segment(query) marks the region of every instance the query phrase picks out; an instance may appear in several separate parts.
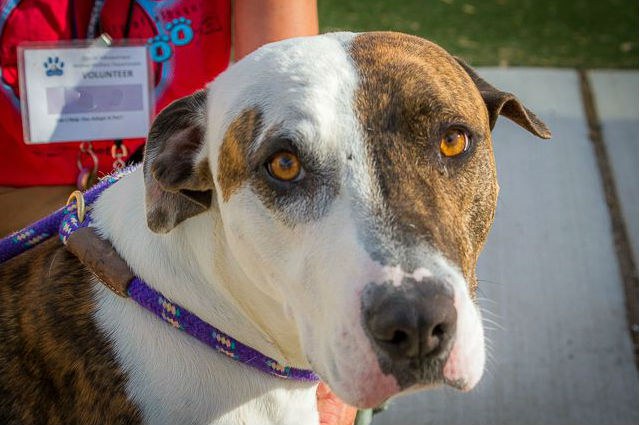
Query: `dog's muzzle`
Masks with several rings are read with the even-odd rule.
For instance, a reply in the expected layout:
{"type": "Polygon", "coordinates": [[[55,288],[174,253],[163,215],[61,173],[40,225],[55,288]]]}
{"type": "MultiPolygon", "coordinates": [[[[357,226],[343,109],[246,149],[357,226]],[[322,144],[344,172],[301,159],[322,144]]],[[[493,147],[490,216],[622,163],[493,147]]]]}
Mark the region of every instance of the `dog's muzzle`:
{"type": "Polygon", "coordinates": [[[382,372],[393,374],[402,388],[418,384],[428,385],[442,382],[444,365],[450,353],[456,333],[457,313],[454,302],[454,293],[452,287],[447,283],[432,277],[425,278],[419,281],[406,276],[397,287],[390,282],[382,283],[370,283],[363,292],[362,301],[363,324],[366,332],[377,355],[382,372]]]}

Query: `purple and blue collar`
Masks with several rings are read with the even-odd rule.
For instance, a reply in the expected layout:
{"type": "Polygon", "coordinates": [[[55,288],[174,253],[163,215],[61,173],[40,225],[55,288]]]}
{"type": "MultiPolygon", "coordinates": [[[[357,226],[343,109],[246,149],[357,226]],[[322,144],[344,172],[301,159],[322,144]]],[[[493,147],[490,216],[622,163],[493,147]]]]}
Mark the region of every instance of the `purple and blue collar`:
{"type": "MultiPolygon", "coordinates": [[[[78,254],[76,249],[70,249],[104,284],[119,295],[129,297],[153,314],[172,326],[187,333],[225,356],[269,374],[281,378],[309,382],[316,382],[320,380],[313,371],[284,365],[254,349],[242,343],[206,322],[190,311],[173,302],[151,287],[140,278],[130,273],[122,284],[122,289],[118,290],[119,285],[110,283],[109,279],[104,278],[104,270],[96,270],[78,254]]],[[[137,167],[129,167],[106,177],[86,193],[76,192],[69,198],[76,201],[33,224],[0,240],[0,264],[37,245],[58,233],[63,243],[69,248],[69,243],[75,233],[84,234],[83,239],[89,239],[89,244],[96,244],[105,251],[108,256],[115,257],[115,264],[125,264],[108,242],[98,237],[90,227],[91,220],[90,206],[102,192],[124,176],[129,174],[137,167]]]]}

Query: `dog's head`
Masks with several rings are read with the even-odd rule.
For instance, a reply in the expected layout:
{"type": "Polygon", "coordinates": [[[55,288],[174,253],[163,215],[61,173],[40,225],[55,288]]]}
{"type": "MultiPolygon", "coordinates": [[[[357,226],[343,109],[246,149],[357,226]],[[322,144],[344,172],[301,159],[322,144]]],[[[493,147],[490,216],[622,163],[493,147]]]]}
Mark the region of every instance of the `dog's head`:
{"type": "Polygon", "coordinates": [[[301,349],[313,368],[343,400],[359,407],[372,406],[403,390],[445,383],[465,391],[475,386],[482,374],[485,356],[481,318],[473,299],[477,283],[474,268],[495,214],[498,188],[490,134],[498,115],[502,114],[536,135],[548,139],[549,130],[511,94],[501,92],[477,76],[470,68],[427,40],[395,33],[340,34],[290,40],[268,45],[239,62],[217,78],[208,90],[175,102],[157,117],[150,134],[144,166],[149,227],[156,232],[167,232],[183,220],[212,208],[221,218],[224,239],[236,261],[255,286],[279,299],[299,334],[301,349]]]}

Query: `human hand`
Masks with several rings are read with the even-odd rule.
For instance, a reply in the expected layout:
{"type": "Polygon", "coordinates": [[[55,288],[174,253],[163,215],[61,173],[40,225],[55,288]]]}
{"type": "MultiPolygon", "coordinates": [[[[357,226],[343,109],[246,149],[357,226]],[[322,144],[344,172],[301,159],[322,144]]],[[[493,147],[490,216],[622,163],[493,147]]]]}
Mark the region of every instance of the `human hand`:
{"type": "Polygon", "coordinates": [[[317,402],[320,419],[320,425],[353,425],[357,413],[357,409],[344,403],[334,394],[333,394],[328,386],[321,381],[317,390],[317,402]]]}

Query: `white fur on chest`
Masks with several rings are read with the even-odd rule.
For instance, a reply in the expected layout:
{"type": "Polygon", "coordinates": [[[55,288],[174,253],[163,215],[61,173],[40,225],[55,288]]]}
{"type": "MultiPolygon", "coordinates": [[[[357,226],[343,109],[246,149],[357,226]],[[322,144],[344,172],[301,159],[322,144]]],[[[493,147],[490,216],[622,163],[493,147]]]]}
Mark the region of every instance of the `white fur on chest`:
{"type": "MultiPolygon", "coordinates": [[[[262,425],[275,424],[289,425],[317,424],[318,418],[315,396],[316,385],[279,379],[225,357],[189,335],[170,326],[131,300],[118,297],[96,281],[96,320],[99,327],[111,341],[118,361],[128,378],[127,394],[142,410],[144,422],[150,424],[253,424],[262,425]]],[[[145,226],[142,196],[142,175],[140,168],[103,194],[94,206],[93,221],[99,232],[109,239],[138,276],[172,300],[184,306],[208,322],[278,361],[283,361],[282,355],[254,325],[236,309],[220,289],[207,283],[211,276],[204,276],[214,269],[207,261],[213,261],[207,254],[214,249],[208,245],[196,246],[195,253],[183,243],[177,231],[174,236],[153,235],[145,226]]]]}
{"type": "Polygon", "coordinates": [[[116,357],[128,377],[127,390],[130,397],[141,409],[146,424],[204,424],[217,425],[254,424],[265,425],[274,424],[289,425],[318,424],[318,419],[315,398],[315,385],[286,381],[275,378],[226,358],[188,335],[169,326],[130,300],[119,298],[99,283],[95,283],[98,303],[97,319],[100,327],[110,338],[116,350],[116,357]]]}

